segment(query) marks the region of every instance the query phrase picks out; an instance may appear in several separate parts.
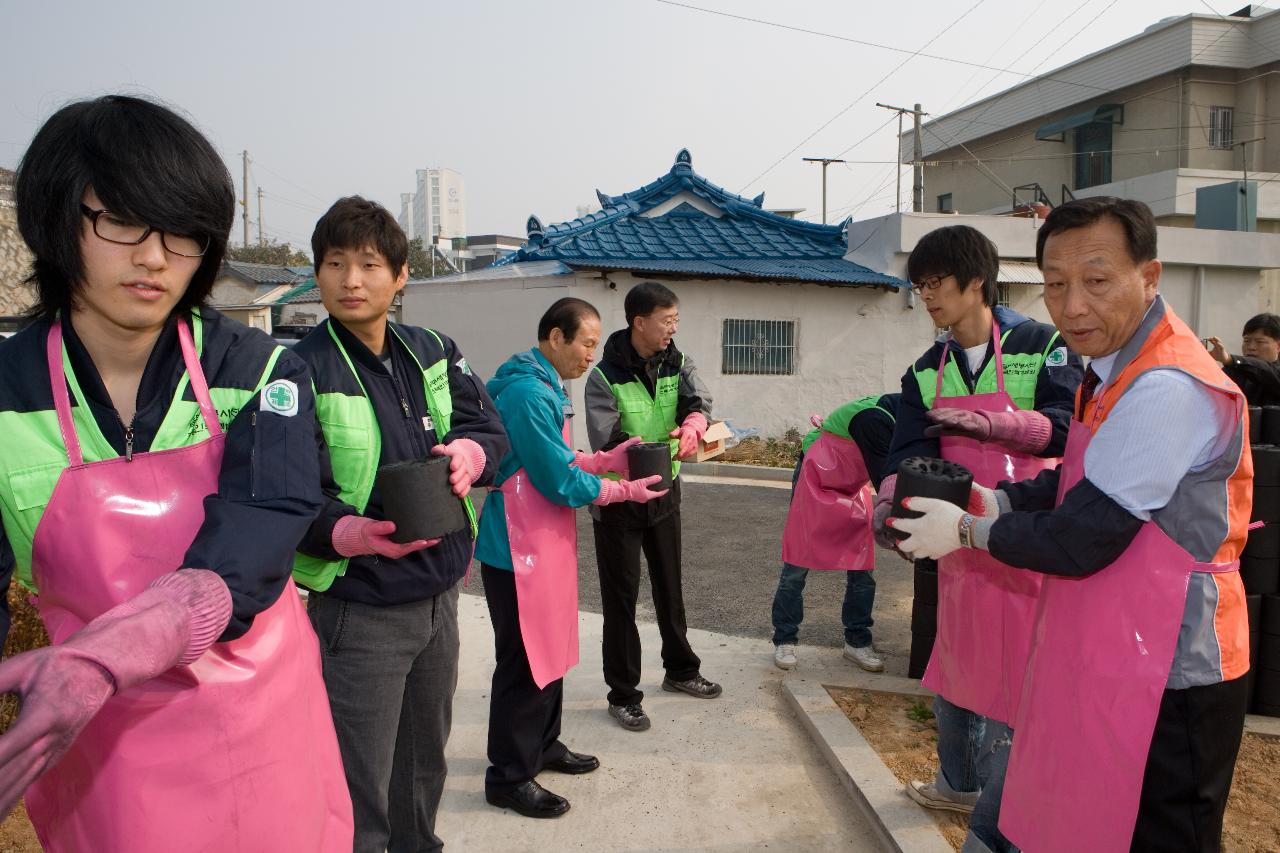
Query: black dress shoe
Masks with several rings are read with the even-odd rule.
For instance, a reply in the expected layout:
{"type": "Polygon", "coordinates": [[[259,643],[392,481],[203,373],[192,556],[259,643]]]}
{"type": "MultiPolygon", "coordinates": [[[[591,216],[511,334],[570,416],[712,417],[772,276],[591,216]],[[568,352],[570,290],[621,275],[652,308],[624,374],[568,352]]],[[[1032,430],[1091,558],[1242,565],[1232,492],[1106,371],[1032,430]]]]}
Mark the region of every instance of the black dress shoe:
{"type": "Polygon", "coordinates": [[[545,789],[535,781],[531,780],[506,791],[494,791],[486,790],[486,802],[499,807],[510,809],[524,816],[532,818],[554,818],[565,814],[570,808],[569,801],[545,789]]]}
{"type": "Polygon", "coordinates": [[[588,773],[600,768],[599,760],[594,756],[576,753],[567,749],[563,756],[555,760],[546,762],[543,769],[546,770],[575,775],[588,773]]]}

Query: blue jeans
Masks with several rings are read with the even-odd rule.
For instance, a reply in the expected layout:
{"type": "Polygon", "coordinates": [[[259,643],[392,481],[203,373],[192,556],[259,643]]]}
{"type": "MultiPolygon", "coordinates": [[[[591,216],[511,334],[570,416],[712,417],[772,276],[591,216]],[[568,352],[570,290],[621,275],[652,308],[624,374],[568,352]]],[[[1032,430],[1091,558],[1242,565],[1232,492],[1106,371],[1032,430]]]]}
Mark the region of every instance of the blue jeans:
{"type": "MultiPolygon", "coordinates": [[[[773,645],[797,644],[800,625],[803,619],[803,592],[809,570],[784,562],[772,607],[773,645]]],[[[842,608],[842,620],[845,632],[845,643],[856,648],[872,645],[871,627],[873,622],[871,615],[875,592],[875,580],[871,571],[847,571],[845,592],[842,608]]],[[[803,453],[794,467],[792,481],[792,496],[803,464],[803,453]]]]}
{"type": "MultiPolygon", "coordinates": [[[[873,620],[871,615],[875,596],[875,580],[872,571],[846,571],[845,591],[841,613],[846,643],[857,648],[871,645],[873,620]]],[[[803,592],[809,570],[784,562],[772,607],[773,644],[794,644],[798,641],[799,627],[803,619],[803,592]]]]}
{"type": "Polygon", "coordinates": [[[999,811],[1013,732],[1006,724],[987,718],[951,703],[939,694],[934,701],[934,711],[938,726],[938,751],[940,768],[935,784],[940,793],[958,800],[977,799],[962,853],[1016,853],[1016,849],[998,830],[999,811]]]}

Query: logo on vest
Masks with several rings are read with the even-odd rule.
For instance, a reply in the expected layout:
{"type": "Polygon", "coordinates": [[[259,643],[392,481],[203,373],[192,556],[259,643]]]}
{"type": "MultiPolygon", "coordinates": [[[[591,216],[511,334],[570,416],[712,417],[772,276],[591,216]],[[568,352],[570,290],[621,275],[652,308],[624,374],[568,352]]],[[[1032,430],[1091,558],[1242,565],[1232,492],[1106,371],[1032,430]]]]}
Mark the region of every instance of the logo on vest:
{"type": "Polygon", "coordinates": [[[270,412],[289,417],[296,415],[298,410],[298,390],[296,384],[289,380],[276,380],[263,387],[260,397],[260,408],[265,412],[270,412]]]}
{"type": "Polygon", "coordinates": [[[1046,358],[1045,363],[1047,367],[1059,367],[1065,365],[1068,359],[1066,347],[1059,347],[1050,352],[1046,358]]]}
{"type": "Polygon", "coordinates": [[[465,357],[458,360],[454,365],[465,375],[472,376],[472,371],[465,357]]]}

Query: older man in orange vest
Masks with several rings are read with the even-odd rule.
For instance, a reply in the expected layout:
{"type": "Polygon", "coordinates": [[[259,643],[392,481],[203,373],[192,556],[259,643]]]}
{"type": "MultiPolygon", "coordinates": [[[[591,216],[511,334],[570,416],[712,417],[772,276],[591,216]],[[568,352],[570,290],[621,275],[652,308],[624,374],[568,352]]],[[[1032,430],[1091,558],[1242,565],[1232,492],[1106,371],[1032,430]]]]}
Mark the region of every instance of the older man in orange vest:
{"type": "Polygon", "coordinates": [[[1072,350],[1093,359],[1080,389],[1063,465],[1028,481],[981,490],[989,508],[982,518],[930,498],[908,499],[907,506],[925,515],[892,525],[910,535],[900,546],[918,556],[938,557],[959,548],[985,548],[1004,563],[1046,573],[1035,638],[1003,794],[1000,830],[1017,845],[1034,851],[1218,850],[1225,807],[1243,726],[1249,663],[1247,616],[1238,558],[1246,539],[1253,491],[1243,395],[1156,291],[1161,272],[1153,216],[1143,203],[1107,197],[1073,201],[1051,212],[1038,235],[1037,259],[1045,275],[1045,303],[1072,350]]]}

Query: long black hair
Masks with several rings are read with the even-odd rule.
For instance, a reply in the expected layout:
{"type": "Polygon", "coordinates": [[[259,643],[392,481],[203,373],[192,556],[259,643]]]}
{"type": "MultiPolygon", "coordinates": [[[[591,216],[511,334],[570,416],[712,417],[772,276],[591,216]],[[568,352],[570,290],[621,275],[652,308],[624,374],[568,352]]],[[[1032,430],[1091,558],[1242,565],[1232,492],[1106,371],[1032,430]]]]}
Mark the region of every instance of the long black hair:
{"type": "Polygon", "coordinates": [[[35,135],[18,168],[15,191],[19,230],[36,258],[27,281],[37,288],[37,301],[30,315],[48,318],[70,307],[83,284],[84,271],[80,245],[83,194],[90,186],[106,208],[124,219],[150,225],[169,233],[209,239],[209,247],[175,311],[202,304],[212,288],[226,248],[236,205],[231,175],[212,145],[190,122],[165,106],[132,96],[110,95],[68,104],[53,114],[35,135]]]}

